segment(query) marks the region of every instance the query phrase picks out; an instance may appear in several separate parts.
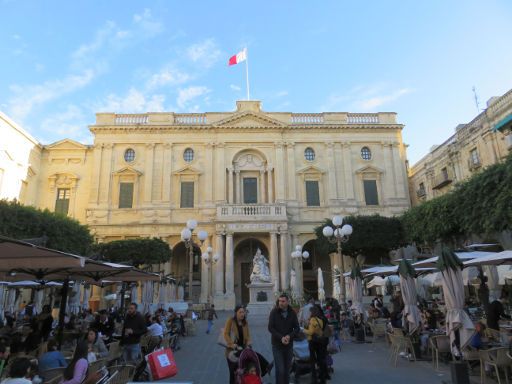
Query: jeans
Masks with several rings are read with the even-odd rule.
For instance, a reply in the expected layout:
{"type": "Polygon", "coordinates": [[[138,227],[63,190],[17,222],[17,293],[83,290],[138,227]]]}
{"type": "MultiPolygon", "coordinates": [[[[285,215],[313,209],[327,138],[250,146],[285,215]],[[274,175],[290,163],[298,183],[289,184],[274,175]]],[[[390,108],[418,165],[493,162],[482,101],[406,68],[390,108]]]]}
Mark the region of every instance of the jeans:
{"type": "Polygon", "coordinates": [[[141,357],[141,348],[140,344],[136,343],[138,344],[127,344],[123,345],[123,358],[125,363],[135,362],[138,363],[141,357]]]}
{"type": "Polygon", "coordinates": [[[290,378],[290,372],[292,364],[293,353],[293,349],[291,345],[289,347],[283,348],[277,347],[273,345],[272,349],[274,360],[275,374],[276,380],[276,384],[289,384],[290,378]]]}
{"type": "Polygon", "coordinates": [[[205,332],[209,334],[213,325],[213,320],[207,320],[208,322],[207,331],[205,332]]]}

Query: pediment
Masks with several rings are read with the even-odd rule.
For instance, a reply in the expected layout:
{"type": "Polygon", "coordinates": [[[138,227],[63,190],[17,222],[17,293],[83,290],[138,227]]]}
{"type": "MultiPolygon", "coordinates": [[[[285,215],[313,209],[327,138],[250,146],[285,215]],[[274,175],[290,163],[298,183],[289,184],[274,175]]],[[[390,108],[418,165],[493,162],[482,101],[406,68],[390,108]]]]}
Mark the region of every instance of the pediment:
{"type": "Polygon", "coordinates": [[[384,171],[382,169],[372,166],[366,166],[354,171],[358,174],[365,173],[375,173],[382,174],[384,171]]]}
{"type": "MultiPolygon", "coordinates": [[[[69,172],[60,172],[50,175],[48,178],[51,188],[55,188],[55,186],[71,188],[74,188],[80,178],[77,174],[69,172]]],[[[30,170],[32,168],[29,168],[29,172],[30,170]]]]}
{"type": "Polygon", "coordinates": [[[296,171],[299,174],[324,174],[326,171],[318,167],[311,165],[310,165],[296,171]]]}
{"type": "Polygon", "coordinates": [[[71,139],[64,139],[45,146],[45,148],[50,149],[60,149],[58,150],[67,149],[80,149],[84,150],[88,148],[87,146],[71,139]]]}
{"type": "Polygon", "coordinates": [[[261,113],[247,112],[238,113],[231,116],[216,123],[216,126],[228,127],[253,128],[278,127],[284,127],[285,124],[275,119],[271,118],[266,115],[261,113]]]}
{"type": "Polygon", "coordinates": [[[141,176],[142,174],[143,173],[134,168],[130,166],[127,166],[119,170],[113,172],[114,175],[120,175],[118,176],[125,175],[134,175],[141,176]]]}
{"type": "Polygon", "coordinates": [[[191,166],[187,166],[173,172],[173,174],[182,175],[199,175],[202,173],[199,170],[191,166]]]}

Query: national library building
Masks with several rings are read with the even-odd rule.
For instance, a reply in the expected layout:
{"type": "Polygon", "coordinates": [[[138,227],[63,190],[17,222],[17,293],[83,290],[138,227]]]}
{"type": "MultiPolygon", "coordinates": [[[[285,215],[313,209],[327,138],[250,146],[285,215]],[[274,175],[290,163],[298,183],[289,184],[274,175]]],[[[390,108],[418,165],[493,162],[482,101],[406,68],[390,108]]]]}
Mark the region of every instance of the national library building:
{"type": "MultiPolygon", "coordinates": [[[[194,250],[192,300],[205,303],[210,291],[217,309],[232,309],[236,303],[249,301],[247,285],[252,269],[252,260],[258,249],[269,261],[269,268],[275,291],[288,289],[292,267],[303,292],[316,292],[318,266],[330,276],[333,265],[342,265],[337,255],[323,255],[316,252],[314,228],[333,215],[398,215],[410,207],[406,162],[406,150],[401,133],[403,125],[397,123],[395,113],[291,113],[262,111],[260,101],[237,101],[235,112],[216,112],[179,114],[170,112],[138,114],[96,113],[96,123],[89,127],[94,136],[94,145],[86,145],[67,139],[43,146],[6,116],[0,113],[0,198],[17,199],[25,204],[60,212],[87,224],[98,242],[157,236],[170,244],[173,254],[163,271],[186,283],[190,265],[187,250],[179,235],[190,218],[198,222],[193,238],[199,230],[207,230],[208,236],[202,247],[194,250]],[[210,246],[218,259],[210,275],[200,256],[210,246]],[[305,260],[292,259],[291,253],[300,244],[311,256],[305,260]]],[[[333,286],[326,277],[325,291],[330,294],[333,286]]]]}

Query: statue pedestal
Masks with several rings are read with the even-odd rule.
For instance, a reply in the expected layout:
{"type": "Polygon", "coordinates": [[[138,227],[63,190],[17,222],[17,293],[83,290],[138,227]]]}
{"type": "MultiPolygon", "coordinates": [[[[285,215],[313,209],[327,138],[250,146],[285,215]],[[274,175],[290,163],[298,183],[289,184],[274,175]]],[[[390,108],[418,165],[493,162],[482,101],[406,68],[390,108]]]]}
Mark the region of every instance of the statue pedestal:
{"type": "Polygon", "coordinates": [[[273,293],[274,285],[273,283],[266,283],[260,282],[258,283],[253,283],[246,285],[249,289],[250,297],[250,301],[247,307],[250,315],[268,315],[275,304],[274,295],[273,293]]]}

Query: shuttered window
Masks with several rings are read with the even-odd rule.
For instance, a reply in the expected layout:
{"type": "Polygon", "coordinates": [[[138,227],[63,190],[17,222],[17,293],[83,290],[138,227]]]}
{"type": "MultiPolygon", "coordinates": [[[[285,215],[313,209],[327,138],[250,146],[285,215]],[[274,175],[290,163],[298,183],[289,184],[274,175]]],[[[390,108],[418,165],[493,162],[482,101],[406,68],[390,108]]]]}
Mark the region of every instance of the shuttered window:
{"type": "Polygon", "coordinates": [[[134,183],[120,183],[119,198],[119,208],[132,208],[133,204],[133,197],[134,183]]]}
{"type": "Polygon", "coordinates": [[[306,181],[306,194],[307,206],[320,206],[319,191],[319,185],[318,181],[306,181]]]}
{"type": "Polygon", "coordinates": [[[68,214],[70,197],[70,189],[66,188],[67,189],[60,189],[60,187],[57,191],[57,196],[55,206],[55,213],[66,215],[68,214]]]}
{"type": "Polygon", "coordinates": [[[378,194],[376,180],[364,180],[364,190],[366,205],[377,205],[379,204],[378,199],[378,194]]]}
{"type": "Polygon", "coordinates": [[[181,182],[181,196],[180,207],[183,208],[193,208],[194,206],[194,182],[181,182]]]}
{"type": "Polygon", "coordinates": [[[244,179],[243,177],[243,193],[244,203],[247,204],[256,204],[257,202],[257,178],[249,178],[245,177],[244,179]]]}

